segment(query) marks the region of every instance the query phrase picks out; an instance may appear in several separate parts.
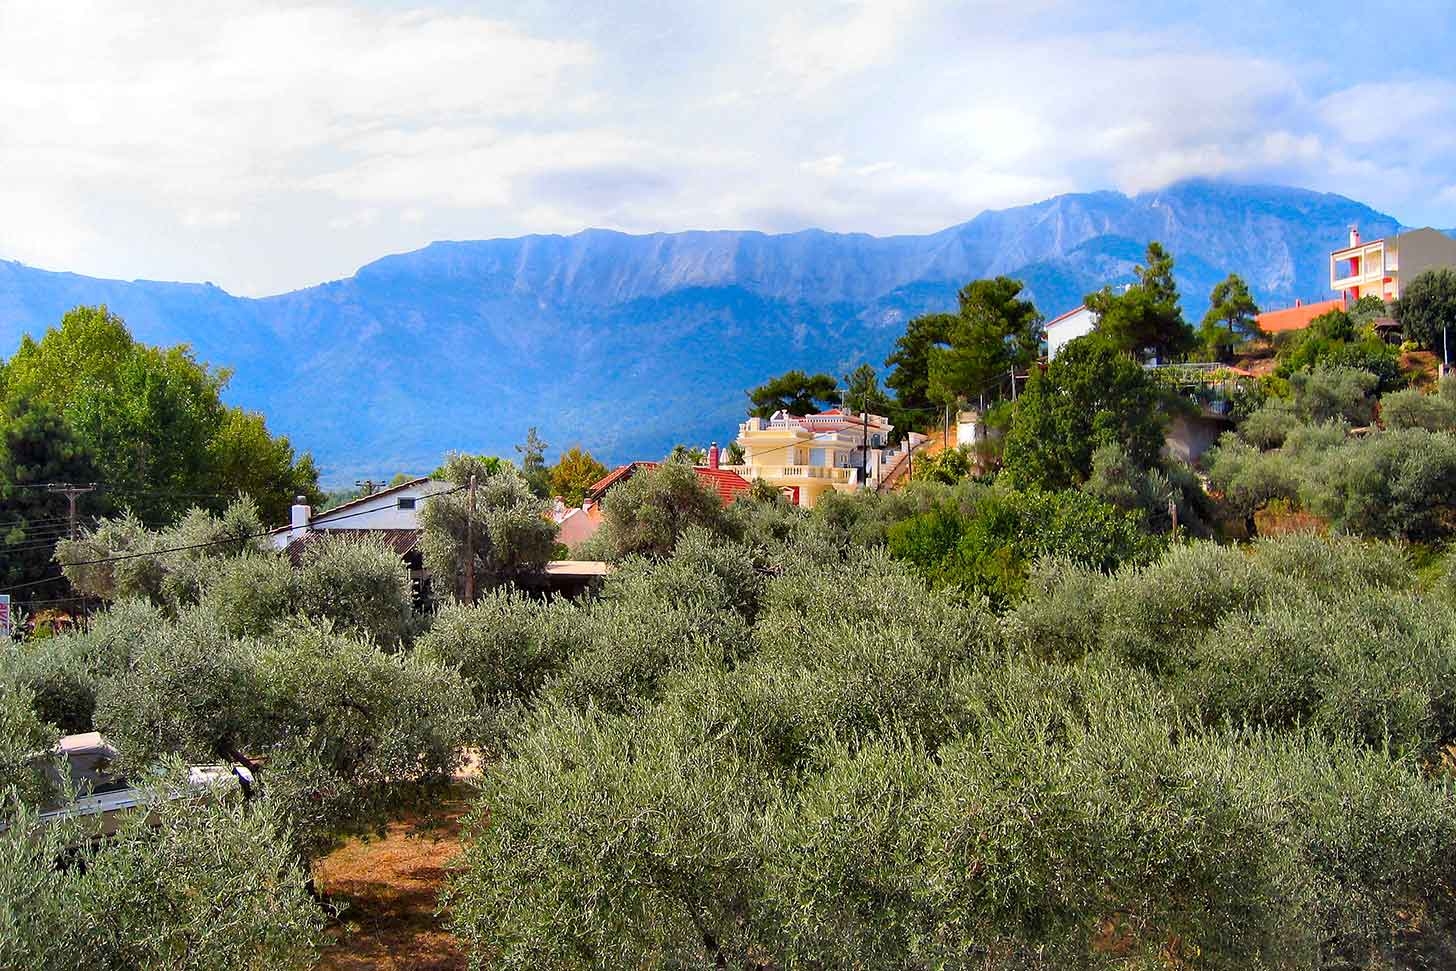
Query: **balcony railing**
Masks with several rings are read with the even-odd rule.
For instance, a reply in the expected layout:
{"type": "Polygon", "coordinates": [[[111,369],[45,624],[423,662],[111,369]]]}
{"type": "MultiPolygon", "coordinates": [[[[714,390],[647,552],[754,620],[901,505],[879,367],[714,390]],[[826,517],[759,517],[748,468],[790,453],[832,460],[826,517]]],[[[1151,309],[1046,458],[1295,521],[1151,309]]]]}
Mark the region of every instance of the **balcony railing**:
{"type": "Polygon", "coordinates": [[[753,469],[754,473],[768,480],[783,479],[818,479],[840,484],[850,484],[857,481],[858,469],[824,466],[796,465],[798,466],[758,466],[753,469]]]}

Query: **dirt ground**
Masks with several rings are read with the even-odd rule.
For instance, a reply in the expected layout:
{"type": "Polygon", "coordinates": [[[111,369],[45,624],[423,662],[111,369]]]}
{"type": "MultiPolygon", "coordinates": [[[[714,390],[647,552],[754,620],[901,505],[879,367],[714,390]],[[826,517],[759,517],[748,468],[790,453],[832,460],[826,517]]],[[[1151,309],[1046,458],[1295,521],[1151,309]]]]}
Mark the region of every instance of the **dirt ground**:
{"type": "Polygon", "coordinates": [[[390,825],[384,838],[350,841],[315,864],[315,878],[319,891],[333,901],[347,906],[328,933],[335,943],[323,950],[319,971],[360,971],[367,968],[388,971],[454,971],[468,967],[464,952],[434,911],[452,859],[460,849],[460,824],[468,809],[469,789],[461,785],[441,808],[427,818],[408,814],[390,825]]]}

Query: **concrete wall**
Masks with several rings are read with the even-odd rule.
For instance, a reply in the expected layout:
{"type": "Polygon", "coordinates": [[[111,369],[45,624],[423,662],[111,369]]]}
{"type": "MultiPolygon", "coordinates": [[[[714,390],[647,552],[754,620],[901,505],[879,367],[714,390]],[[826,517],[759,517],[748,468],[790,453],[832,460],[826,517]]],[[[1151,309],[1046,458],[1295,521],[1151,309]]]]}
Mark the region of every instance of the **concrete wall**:
{"type": "Polygon", "coordinates": [[[1060,348],[1073,339],[1084,336],[1092,331],[1096,324],[1096,315],[1084,306],[1076,312],[1062,318],[1047,328],[1046,335],[1048,347],[1048,360],[1054,359],[1060,348]]]}
{"type": "Polygon", "coordinates": [[[1421,229],[1401,234],[1397,240],[1398,281],[1401,288],[1405,287],[1421,273],[1433,269],[1447,267],[1456,269],[1456,240],[1434,229],[1421,229]]]}

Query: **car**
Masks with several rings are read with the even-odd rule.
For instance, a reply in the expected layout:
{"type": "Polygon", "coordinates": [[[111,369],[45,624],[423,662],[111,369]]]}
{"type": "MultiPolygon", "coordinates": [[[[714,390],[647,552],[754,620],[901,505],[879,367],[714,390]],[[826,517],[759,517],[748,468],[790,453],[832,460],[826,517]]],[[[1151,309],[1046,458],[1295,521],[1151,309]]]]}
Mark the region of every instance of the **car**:
{"type": "MultiPolygon", "coordinates": [[[[116,833],[125,814],[135,809],[150,797],[115,769],[120,753],[100,732],[65,735],[51,752],[38,755],[57,795],[46,805],[40,807],[39,820],[44,827],[65,820],[84,820],[90,837],[103,838],[116,833]],[[73,801],[66,798],[67,792],[75,793],[73,801]]],[[[253,773],[243,765],[189,765],[186,786],[167,790],[168,798],[180,799],[192,792],[221,790],[222,794],[234,792],[245,800],[253,795],[256,785],[253,773]]],[[[0,831],[6,827],[0,820],[0,831]]]]}

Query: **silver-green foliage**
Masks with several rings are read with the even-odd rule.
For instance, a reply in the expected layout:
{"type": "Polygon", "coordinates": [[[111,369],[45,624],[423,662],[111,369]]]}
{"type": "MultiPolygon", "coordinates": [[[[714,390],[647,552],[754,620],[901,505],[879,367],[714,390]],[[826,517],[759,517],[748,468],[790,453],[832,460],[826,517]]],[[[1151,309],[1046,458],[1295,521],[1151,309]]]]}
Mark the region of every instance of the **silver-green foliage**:
{"type": "Polygon", "coordinates": [[[548,504],[533,494],[526,481],[514,467],[500,462],[490,466],[466,456],[450,456],[444,473],[463,488],[472,473],[476,476],[475,504],[472,510],[468,489],[460,488],[430,497],[423,505],[420,515],[421,531],[420,545],[426,567],[434,577],[435,596],[459,598],[463,595],[468,536],[476,563],[477,591],[538,573],[553,554],[557,526],[547,517],[548,504]]]}
{"type": "Polygon", "coordinates": [[[44,971],[68,971],[75,968],[167,968],[179,971],[231,971],[236,968],[305,969],[315,965],[325,917],[306,889],[306,873],[292,852],[286,828],[267,801],[243,805],[203,793],[175,799],[175,781],[167,778],[148,794],[145,810],[129,814],[115,836],[103,841],[87,841],[83,822],[74,820],[40,826],[34,809],[7,803],[4,809],[10,827],[0,834],[0,967],[44,971]]]}

